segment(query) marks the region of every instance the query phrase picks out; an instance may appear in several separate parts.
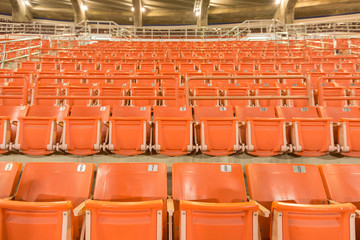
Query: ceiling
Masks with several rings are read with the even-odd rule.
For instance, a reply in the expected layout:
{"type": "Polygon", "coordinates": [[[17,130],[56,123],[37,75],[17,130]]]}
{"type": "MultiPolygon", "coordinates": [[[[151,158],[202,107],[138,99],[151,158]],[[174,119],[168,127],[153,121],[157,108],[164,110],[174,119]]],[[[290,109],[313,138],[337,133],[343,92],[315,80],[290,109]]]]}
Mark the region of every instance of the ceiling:
{"type": "MultiPolygon", "coordinates": [[[[269,19],[273,18],[276,8],[275,0],[210,0],[209,12],[209,24],[241,22],[248,19],[269,19]]],[[[144,25],[169,25],[196,24],[196,17],[193,11],[195,0],[143,0],[145,11],[143,14],[143,19],[144,25]]],[[[84,0],[84,4],[88,7],[87,14],[87,18],[91,20],[108,20],[117,22],[119,24],[133,24],[132,0],[84,0]]],[[[360,0],[298,0],[296,5],[295,14],[295,18],[318,17],[318,16],[333,15],[360,12],[360,0]]],[[[31,5],[30,10],[34,19],[48,19],[70,21],[74,21],[74,14],[71,0],[28,0],[31,5]]],[[[11,15],[12,10],[10,2],[15,0],[0,0],[0,13],[11,15]]]]}

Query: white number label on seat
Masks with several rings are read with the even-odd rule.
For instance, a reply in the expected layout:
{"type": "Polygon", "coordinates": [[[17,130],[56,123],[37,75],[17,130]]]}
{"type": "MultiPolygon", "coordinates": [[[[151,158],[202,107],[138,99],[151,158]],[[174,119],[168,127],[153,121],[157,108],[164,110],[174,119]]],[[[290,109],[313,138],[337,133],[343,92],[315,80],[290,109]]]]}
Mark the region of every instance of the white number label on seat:
{"type": "Polygon", "coordinates": [[[226,111],[226,107],[220,107],[220,111],[226,111]]]}
{"type": "Polygon", "coordinates": [[[180,107],[180,111],[186,111],[186,107],[180,107]]]}
{"type": "Polygon", "coordinates": [[[295,173],[306,173],[306,169],[305,166],[293,166],[293,169],[295,173]]]}
{"type": "Polygon", "coordinates": [[[232,172],[232,170],[231,165],[221,165],[221,172],[232,172]]]}
{"type": "Polygon", "coordinates": [[[141,106],[140,111],[145,111],[146,109],[146,107],[142,107],[141,106]]]}
{"type": "Polygon", "coordinates": [[[102,107],[101,106],[100,111],[105,111],[106,107],[102,107]]]}
{"type": "Polygon", "coordinates": [[[64,111],[65,109],[65,107],[60,107],[60,111],[64,111]]]}
{"type": "Polygon", "coordinates": [[[78,164],[77,171],[80,172],[85,172],[86,166],[87,165],[81,164],[79,166],[78,164]]]}
{"type": "Polygon", "coordinates": [[[4,170],[7,171],[11,171],[12,167],[13,167],[13,163],[10,163],[6,164],[6,165],[4,170]]]}
{"type": "Polygon", "coordinates": [[[158,170],[158,165],[153,164],[149,164],[151,165],[148,165],[148,171],[151,172],[157,172],[158,170]]]}

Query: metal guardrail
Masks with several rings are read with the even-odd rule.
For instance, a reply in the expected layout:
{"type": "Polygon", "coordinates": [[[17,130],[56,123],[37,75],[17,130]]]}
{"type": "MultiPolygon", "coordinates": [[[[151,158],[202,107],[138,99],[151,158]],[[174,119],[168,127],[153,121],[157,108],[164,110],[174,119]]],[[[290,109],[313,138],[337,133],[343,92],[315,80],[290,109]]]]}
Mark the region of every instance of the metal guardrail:
{"type": "Polygon", "coordinates": [[[38,37],[32,37],[34,38],[29,38],[14,40],[10,40],[0,41],[0,46],[2,46],[1,58],[0,63],[0,69],[3,69],[6,62],[8,62],[23,58],[27,58],[28,60],[30,59],[32,55],[39,55],[41,54],[42,42],[42,38],[38,37]],[[13,49],[7,49],[8,45],[12,43],[18,43],[21,42],[26,43],[26,47],[21,46],[21,47],[13,49]],[[20,52],[20,55],[16,54],[18,56],[7,58],[8,53],[18,53],[16,52],[20,52]],[[38,40],[39,41],[38,45],[32,45],[32,41],[33,42],[38,40]],[[32,53],[32,49],[39,49],[38,53],[37,51],[32,53]],[[21,54],[22,52],[26,52],[23,54],[21,54]]]}
{"type": "Polygon", "coordinates": [[[66,24],[22,23],[10,23],[6,22],[0,23],[0,34],[30,34],[45,35],[78,34],[100,34],[109,35],[113,37],[126,38],[170,39],[179,38],[239,38],[246,35],[256,33],[294,34],[344,33],[360,33],[360,19],[346,22],[332,22],[297,24],[285,24],[277,20],[272,19],[266,20],[248,20],[238,24],[210,25],[206,27],[186,26],[175,26],[137,27],[120,25],[112,21],[95,21],[85,20],[76,24],[72,23],[66,24]]]}

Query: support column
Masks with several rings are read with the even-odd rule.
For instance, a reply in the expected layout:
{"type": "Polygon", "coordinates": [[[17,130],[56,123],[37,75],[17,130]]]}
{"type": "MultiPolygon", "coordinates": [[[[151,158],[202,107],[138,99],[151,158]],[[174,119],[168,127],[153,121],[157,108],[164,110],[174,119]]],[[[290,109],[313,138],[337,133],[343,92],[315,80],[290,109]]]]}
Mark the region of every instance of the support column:
{"type": "Polygon", "coordinates": [[[86,20],[86,11],[84,5],[83,0],[71,0],[74,12],[74,22],[76,23],[80,22],[84,20],[86,20]]]}
{"type": "Polygon", "coordinates": [[[142,1],[140,0],[132,0],[134,11],[134,16],[133,14],[134,22],[134,26],[137,27],[142,27],[143,25],[142,10],[142,1]]]}
{"type": "Polygon", "coordinates": [[[201,0],[200,7],[200,15],[198,17],[197,22],[197,26],[200,27],[204,27],[208,26],[208,10],[210,2],[210,0],[201,0]]]}
{"type": "Polygon", "coordinates": [[[31,14],[29,5],[26,4],[24,0],[9,0],[11,4],[12,8],[12,20],[16,22],[31,22],[32,18],[33,18],[31,14]]]}
{"type": "Polygon", "coordinates": [[[278,4],[277,10],[275,14],[274,19],[276,19],[286,24],[290,24],[294,22],[294,17],[295,7],[297,0],[281,0],[279,6],[278,4]]]}

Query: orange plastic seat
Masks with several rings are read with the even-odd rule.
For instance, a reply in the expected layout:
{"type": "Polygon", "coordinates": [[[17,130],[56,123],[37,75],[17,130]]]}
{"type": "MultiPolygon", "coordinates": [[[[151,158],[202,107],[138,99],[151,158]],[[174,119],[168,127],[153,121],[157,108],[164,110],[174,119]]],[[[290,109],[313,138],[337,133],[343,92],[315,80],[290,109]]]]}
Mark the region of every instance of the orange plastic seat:
{"type": "MultiPolygon", "coordinates": [[[[65,86],[65,95],[68,96],[93,96],[94,94],[94,88],[95,88],[93,84],[87,84],[83,83],[81,84],[64,84],[65,86]]],[[[71,106],[77,105],[88,106],[92,105],[93,101],[94,100],[84,99],[66,99],[64,103],[71,106]]]]}
{"type": "Polygon", "coordinates": [[[136,85],[132,86],[129,90],[130,96],[132,96],[145,97],[145,99],[137,100],[130,100],[130,105],[133,106],[153,106],[157,105],[157,100],[147,100],[146,97],[150,97],[155,97],[159,95],[159,89],[157,85],[156,84],[153,86],[142,86],[136,85]]]}
{"type": "MultiPolygon", "coordinates": [[[[212,96],[214,97],[219,96],[219,89],[218,87],[214,87],[211,85],[209,86],[200,86],[192,87],[191,91],[192,91],[193,96],[212,96]]],[[[219,106],[219,101],[217,100],[194,100],[194,106],[219,106]]]]}
{"type": "Polygon", "coordinates": [[[143,153],[150,148],[150,134],[151,108],[150,106],[146,107],[117,106],[116,106],[114,106],[109,122],[109,141],[107,147],[108,150],[117,154],[124,155],[134,155],[143,153]]]}
{"type": "MultiPolygon", "coordinates": [[[[360,206],[360,192],[358,186],[359,179],[360,173],[360,166],[357,164],[325,164],[323,165],[319,165],[319,168],[324,185],[326,191],[327,197],[331,200],[341,203],[348,203],[350,202],[358,208],[359,210],[360,206]]],[[[359,218],[355,219],[356,231],[356,239],[360,239],[360,223],[359,218]]]]}
{"type": "Polygon", "coordinates": [[[355,207],[351,204],[328,205],[326,195],[318,169],[316,165],[292,164],[246,164],[246,171],[247,181],[249,188],[250,198],[258,202],[267,208],[272,207],[272,219],[259,218],[262,239],[305,240],[310,240],[327,239],[332,240],[355,239],[351,237],[354,233],[354,226],[352,226],[351,219],[354,215],[355,207]]]}
{"type": "Polygon", "coordinates": [[[32,162],[25,165],[14,201],[4,200],[0,200],[0,217],[1,221],[0,228],[0,235],[1,239],[23,239],[32,240],[79,239],[79,229],[82,223],[82,218],[72,216],[72,209],[86,199],[90,197],[94,170],[94,164],[78,163],[58,163],[32,162]]]}
{"type": "Polygon", "coordinates": [[[12,197],[15,193],[16,188],[18,183],[21,171],[22,165],[22,163],[18,162],[0,162],[0,199],[2,199],[12,197]]]}
{"type": "MultiPolygon", "coordinates": [[[[247,83],[235,83],[237,84],[229,85],[224,87],[224,95],[227,96],[250,96],[250,89],[247,83]]],[[[251,100],[225,100],[224,103],[225,106],[229,105],[233,107],[238,106],[248,106],[252,105],[251,100]]]]}
{"type": "Polygon", "coordinates": [[[238,239],[247,240],[251,240],[258,239],[258,218],[257,213],[259,206],[254,202],[247,202],[246,190],[244,181],[242,165],[238,164],[204,163],[173,163],[172,187],[175,210],[174,215],[174,239],[203,240],[217,240],[221,239],[232,240],[238,239]]]}
{"type": "MultiPolygon", "coordinates": [[[[114,83],[103,83],[99,84],[98,89],[98,95],[101,96],[115,97],[116,96],[125,96],[126,94],[127,88],[126,84],[119,84],[116,82],[114,83]]],[[[98,104],[102,106],[110,106],[112,107],[117,106],[121,106],[125,105],[126,101],[123,99],[100,99],[99,101],[98,99],[98,104]]]]}
{"type": "Polygon", "coordinates": [[[72,106],[70,117],[66,117],[64,122],[63,131],[63,140],[60,146],[62,150],[68,153],[78,155],[89,155],[94,154],[101,151],[103,147],[105,140],[107,130],[106,123],[108,122],[110,114],[110,106],[98,106],[92,107],[76,106],[72,106]]]}
{"type": "Polygon", "coordinates": [[[154,115],[153,117],[155,126],[154,133],[154,145],[153,147],[155,151],[161,154],[172,156],[184,155],[192,152],[195,148],[193,130],[192,107],[166,107],[154,106],[154,115]]]}
{"type": "Polygon", "coordinates": [[[210,155],[218,156],[222,156],[232,154],[240,150],[242,150],[242,146],[240,144],[240,137],[239,124],[237,120],[234,116],[233,109],[228,107],[204,107],[194,106],[194,117],[196,125],[196,135],[197,139],[200,144],[200,150],[204,153],[210,155]]]}
{"type": "MultiPolygon", "coordinates": [[[[281,90],[277,83],[274,84],[276,85],[273,85],[269,83],[263,83],[263,85],[261,86],[256,86],[255,89],[255,95],[258,96],[281,96],[281,90]]],[[[283,105],[283,101],[281,99],[275,100],[268,99],[265,99],[261,100],[255,100],[255,105],[257,106],[264,107],[277,106],[281,106],[283,105]]]]}
{"type": "Polygon", "coordinates": [[[98,165],[93,200],[89,200],[85,205],[86,211],[86,239],[97,240],[130,240],[158,240],[167,239],[167,217],[166,210],[167,188],[167,171],[166,164],[162,163],[106,163],[98,165]]]}
{"type": "Polygon", "coordinates": [[[333,152],[338,150],[334,143],[334,139],[332,123],[332,118],[320,118],[315,107],[313,105],[308,107],[276,107],[276,110],[278,117],[283,118],[289,123],[291,122],[291,130],[289,134],[291,138],[292,147],[295,154],[303,156],[319,156],[327,154],[327,152],[333,152]]]}
{"type": "Polygon", "coordinates": [[[237,106],[235,112],[236,117],[241,123],[241,142],[245,144],[245,148],[248,153],[253,155],[260,156],[272,156],[281,154],[288,151],[287,141],[286,136],[285,119],[277,118],[275,114],[275,109],[272,107],[267,108],[257,107],[241,107],[237,106]]]}
{"type": "Polygon", "coordinates": [[[11,143],[15,141],[16,135],[17,125],[19,118],[24,116],[27,114],[28,110],[28,106],[0,106],[0,134],[2,141],[0,144],[0,153],[4,153],[8,151],[11,143]]]}
{"type": "MultiPolygon", "coordinates": [[[[319,90],[318,98],[320,103],[320,98],[329,97],[344,97],[348,94],[346,94],[346,89],[347,88],[336,85],[337,86],[322,86],[322,91],[319,90]]],[[[342,107],[347,106],[349,105],[347,101],[348,100],[323,100],[323,104],[318,104],[322,106],[335,107],[342,107]]]]}
{"type": "Polygon", "coordinates": [[[45,106],[35,105],[30,107],[26,116],[19,117],[17,133],[14,144],[12,144],[12,148],[26,154],[33,155],[44,155],[52,153],[56,150],[56,147],[60,140],[62,129],[62,123],[69,114],[69,106],[45,106]]]}
{"type": "Polygon", "coordinates": [[[323,107],[319,106],[318,108],[320,116],[326,118],[332,118],[333,120],[335,143],[340,145],[340,149],[342,154],[346,156],[353,157],[360,157],[360,133],[359,129],[360,125],[360,111],[358,107],[346,107],[342,108],[338,107],[323,107]]]}

